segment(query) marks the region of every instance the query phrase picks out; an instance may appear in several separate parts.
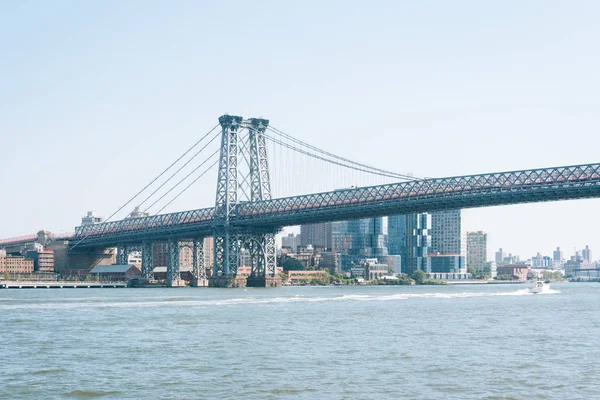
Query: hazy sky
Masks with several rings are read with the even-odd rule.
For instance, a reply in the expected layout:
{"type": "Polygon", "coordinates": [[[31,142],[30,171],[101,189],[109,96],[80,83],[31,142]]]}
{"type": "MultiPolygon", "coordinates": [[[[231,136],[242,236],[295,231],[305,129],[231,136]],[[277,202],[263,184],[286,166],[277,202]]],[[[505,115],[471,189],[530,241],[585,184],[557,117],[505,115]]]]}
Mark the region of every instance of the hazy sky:
{"type": "MultiPolygon", "coordinates": [[[[444,176],[574,164],[600,161],[600,64],[600,1],[424,1],[420,2],[284,1],[5,1],[0,4],[0,238],[33,233],[40,229],[70,232],[89,208],[107,217],[218,121],[219,114],[268,117],[274,125],[306,141],[348,157],[391,170],[411,172],[424,176],[444,176]]],[[[600,199],[479,209],[467,211],[467,229],[488,231],[492,251],[499,247],[526,257],[561,246],[568,253],[587,244],[600,255],[600,199]]],[[[198,188],[175,202],[171,211],[211,206],[214,202],[215,183],[198,188]]]]}

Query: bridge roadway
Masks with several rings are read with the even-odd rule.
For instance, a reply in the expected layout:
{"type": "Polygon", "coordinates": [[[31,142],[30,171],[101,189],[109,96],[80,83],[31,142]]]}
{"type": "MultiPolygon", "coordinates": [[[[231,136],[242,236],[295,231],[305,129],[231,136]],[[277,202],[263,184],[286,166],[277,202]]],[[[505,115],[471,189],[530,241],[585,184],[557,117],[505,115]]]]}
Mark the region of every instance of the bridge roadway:
{"type": "MultiPolygon", "coordinates": [[[[454,177],[419,180],[391,184],[340,190],[262,201],[237,204],[235,215],[230,218],[230,226],[237,231],[272,232],[282,227],[308,223],[312,223],[453,209],[536,202],[600,197],[600,163],[579,165],[454,177]]],[[[77,228],[72,242],[82,248],[107,247],[130,243],[139,243],[145,240],[160,240],[208,236],[212,235],[214,207],[202,209],[138,218],[134,218],[77,228]]]]}

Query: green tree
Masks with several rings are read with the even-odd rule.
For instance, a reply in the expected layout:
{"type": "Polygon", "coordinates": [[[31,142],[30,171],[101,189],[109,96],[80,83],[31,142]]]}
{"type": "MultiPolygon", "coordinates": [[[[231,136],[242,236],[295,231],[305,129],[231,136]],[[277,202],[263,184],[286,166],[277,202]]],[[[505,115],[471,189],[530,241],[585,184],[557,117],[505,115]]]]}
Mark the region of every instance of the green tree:
{"type": "Polygon", "coordinates": [[[417,284],[421,284],[425,281],[426,277],[426,274],[421,270],[417,270],[412,274],[412,278],[416,283],[417,284]]]}
{"type": "Polygon", "coordinates": [[[284,271],[297,270],[304,270],[304,267],[302,263],[296,259],[292,257],[288,257],[282,264],[283,269],[284,271]]]}

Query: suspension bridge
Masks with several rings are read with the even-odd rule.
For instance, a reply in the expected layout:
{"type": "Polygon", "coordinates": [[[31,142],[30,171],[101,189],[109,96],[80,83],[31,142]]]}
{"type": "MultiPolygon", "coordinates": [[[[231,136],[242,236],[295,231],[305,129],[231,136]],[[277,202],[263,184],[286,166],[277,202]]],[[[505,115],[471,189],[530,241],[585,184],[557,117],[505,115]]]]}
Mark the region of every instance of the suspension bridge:
{"type": "Polygon", "coordinates": [[[266,119],[224,115],[213,128],[102,223],[77,227],[74,234],[68,238],[70,251],[97,251],[112,247],[117,247],[117,263],[126,263],[128,252],[134,249],[142,251],[142,274],[149,279],[153,272],[152,245],[157,242],[168,243],[167,285],[176,286],[180,283],[179,253],[182,246],[192,247],[192,272],[197,286],[273,286],[278,284],[275,256],[275,235],[282,227],[303,224],[453,209],[536,202],[600,197],[600,163],[439,178],[423,178],[382,169],[348,159],[300,140],[274,127],[266,119]],[[215,171],[217,176],[216,194],[214,207],[165,214],[161,212],[197,183],[213,179],[215,171]],[[237,275],[242,250],[251,253],[251,272],[247,281],[237,275]],[[211,275],[204,264],[204,237],[213,237],[213,267],[211,275]],[[145,212],[116,220],[110,220],[131,205],[145,212]],[[303,171],[294,178],[282,177],[281,171],[303,171]]]}

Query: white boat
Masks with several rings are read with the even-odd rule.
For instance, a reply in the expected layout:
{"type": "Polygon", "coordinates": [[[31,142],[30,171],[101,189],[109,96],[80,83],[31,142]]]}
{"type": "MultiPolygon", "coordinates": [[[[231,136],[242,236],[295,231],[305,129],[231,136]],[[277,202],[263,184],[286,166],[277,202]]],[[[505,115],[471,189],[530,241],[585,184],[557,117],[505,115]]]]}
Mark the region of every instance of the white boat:
{"type": "Polygon", "coordinates": [[[536,281],[531,289],[531,292],[535,294],[540,293],[549,288],[549,285],[546,284],[542,281],[536,281]]]}

